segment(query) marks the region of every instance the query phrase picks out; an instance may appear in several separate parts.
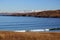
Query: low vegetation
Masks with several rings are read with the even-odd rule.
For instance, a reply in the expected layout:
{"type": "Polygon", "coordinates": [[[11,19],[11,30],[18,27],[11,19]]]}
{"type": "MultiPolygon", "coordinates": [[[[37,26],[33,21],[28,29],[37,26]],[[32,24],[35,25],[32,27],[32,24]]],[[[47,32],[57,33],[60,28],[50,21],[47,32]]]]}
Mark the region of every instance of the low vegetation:
{"type": "Polygon", "coordinates": [[[12,32],[4,31],[0,31],[0,40],[60,40],[60,32],[12,32]]]}

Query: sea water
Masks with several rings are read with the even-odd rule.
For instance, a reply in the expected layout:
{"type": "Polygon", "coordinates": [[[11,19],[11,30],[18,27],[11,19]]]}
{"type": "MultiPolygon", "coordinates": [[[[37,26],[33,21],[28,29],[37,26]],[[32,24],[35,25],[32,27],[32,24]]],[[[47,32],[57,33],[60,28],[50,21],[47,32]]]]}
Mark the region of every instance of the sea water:
{"type": "Polygon", "coordinates": [[[19,16],[0,16],[0,30],[12,30],[10,31],[15,30],[30,30],[41,29],[45,29],[56,28],[60,28],[60,18],[44,18],[32,17],[19,16]]]}

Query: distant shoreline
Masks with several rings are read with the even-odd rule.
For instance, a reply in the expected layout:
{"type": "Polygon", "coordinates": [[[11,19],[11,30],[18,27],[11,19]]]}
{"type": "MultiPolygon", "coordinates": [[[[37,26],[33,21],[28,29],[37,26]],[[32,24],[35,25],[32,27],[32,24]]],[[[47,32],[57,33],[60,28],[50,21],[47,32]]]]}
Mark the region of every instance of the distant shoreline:
{"type": "Polygon", "coordinates": [[[0,16],[29,16],[42,18],[60,18],[60,10],[52,10],[48,11],[37,12],[25,13],[0,13],[0,16]]]}

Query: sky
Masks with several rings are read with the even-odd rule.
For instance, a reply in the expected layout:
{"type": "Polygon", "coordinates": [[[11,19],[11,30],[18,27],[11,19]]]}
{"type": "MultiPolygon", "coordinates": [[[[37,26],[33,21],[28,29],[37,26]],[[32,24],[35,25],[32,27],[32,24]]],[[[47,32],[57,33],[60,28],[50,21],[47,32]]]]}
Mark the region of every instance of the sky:
{"type": "Polygon", "coordinates": [[[0,0],[0,12],[13,12],[23,10],[53,10],[60,9],[60,0],[0,0]]]}

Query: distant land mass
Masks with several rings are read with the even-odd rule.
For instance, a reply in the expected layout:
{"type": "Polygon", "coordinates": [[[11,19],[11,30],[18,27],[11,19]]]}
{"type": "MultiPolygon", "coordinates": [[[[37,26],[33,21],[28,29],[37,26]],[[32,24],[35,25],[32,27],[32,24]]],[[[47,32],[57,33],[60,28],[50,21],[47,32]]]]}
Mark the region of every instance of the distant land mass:
{"type": "Polygon", "coordinates": [[[28,16],[37,17],[50,18],[60,18],[60,10],[46,10],[48,11],[44,11],[32,12],[20,13],[16,12],[18,13],[0,13],[0,16],[28,16]]]}

